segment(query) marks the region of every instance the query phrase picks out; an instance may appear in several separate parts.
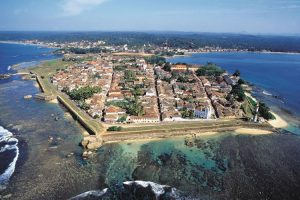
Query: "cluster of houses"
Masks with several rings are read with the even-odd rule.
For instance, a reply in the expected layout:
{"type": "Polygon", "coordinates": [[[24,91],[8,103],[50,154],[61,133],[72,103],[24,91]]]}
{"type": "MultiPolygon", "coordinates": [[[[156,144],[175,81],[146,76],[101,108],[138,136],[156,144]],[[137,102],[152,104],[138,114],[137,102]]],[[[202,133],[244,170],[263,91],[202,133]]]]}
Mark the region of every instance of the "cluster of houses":
{"type": "Polygon", "coordinates": [[[75,64],[63,70],[60,70],[57,74],[52,77],[52,82],[60,91],[65,90],[71,91],[79,88],[88,86],[93,87],[99,87],[102,89],[100,93],[94,94],[91,98],[84,100],[89,106],[88,113],[93,117],[102,117],[102,112],[105,106],[106,98],[107,94],[111,87],[110,87],[112,79],[113,71],[113,67],[106,62],[99,60],[96,61],[84,62],[77,64],[75,64]]]}
{"type": "Polygon", "coordinates": [[[211,102],[215,110],[216,116],[219,118],[233,118],[240,117],[242,116],[241,103],[235,100],[228,100],[228,96],[232,90],[232,86],[236,84],[238,80],[238,77],[227,75],[229,74],[225,73],[220,76],[212,77],[211,76],[211,80],[209,80],[205,77],[199,77],[202,82],[205,86],[205,89],[209,98],[211,99],[211,102]]]}
{"type": "Polygon", "coordinates": [[[114,71],[110,88],[106,100],[109,105],[104,112],[104,121],[112,123],[120,121],[120,120],[132,123],[150,123],[159,122],[160,118],[157,100],[157,95],[155,85],[155,79],[154,72],[153,68],[146,63],[144,59],[139,58],[125,57],[120,57],[116,56],[111,59],[113,59],[114,67],[114,71]],[[127,102],[128,99],[135,99],[141,106],[143,110],[142,114],[136,116],[128,114],[125,110],[117,106],[118,102],[127,102]],[[132,74],[129,78],[127,74],[132,74]],[[122,69],[118,68],[123,65],[122,69]]]}
{"type": "Polygon", "coordinates": [[[181,121],[203,119],[209,119],[212,117],[213,111],[210,101],[206,93],[205,88],[202,84],[202,82],[195,77],[194,72],[200,67],[193,66],[189,66],[182,64],[178,64],[171,67],[172,72],[176,72],[177,76],[174,78],[171,72],[164,71],[161,67],[158,66],[154,69],[157,77],[157,90],[159,95],[159,99],[162,118],[163,121],[181,121]],[[184,81],[179,80],[178,76],[184,76],[184,81]],[[185,114],[187,110],[191,114],[187,117],[185,114]]]}
{"type": "Polygon", "coordinates": [[[231,101],[226,98],[239,78],[225,74],[220,76],[212,77],[197,76],[195,72],[200,66],[181,64],[171,65],[171,71],[166,71],[160,66],[153,66],[146,63],[144,59],[139,57],[123,56],[114,56],[110,54],[106,56],[97,55],[92,59],[96,61],[85,61],[74,64],[66,69],[58,71],[52,78],[52,83],[61,91],[66,89],[70,91],[87,86],[97,86],[101,88],[101,92],[95,94],[90,98],[85,100],[85,103],[89,105],[87,112],[91,117],[98,118],[108,123],[124,122],[131,123],[154,123],[162,121],[182,121],[206,119],[221,118],[229,118],[240,117],[242,113],[239,102],[235,101],[231,101]],[[131,114],[128,110],[128,102],[134,102],[141,107],[142,111],[138,114],[131,114]]]}

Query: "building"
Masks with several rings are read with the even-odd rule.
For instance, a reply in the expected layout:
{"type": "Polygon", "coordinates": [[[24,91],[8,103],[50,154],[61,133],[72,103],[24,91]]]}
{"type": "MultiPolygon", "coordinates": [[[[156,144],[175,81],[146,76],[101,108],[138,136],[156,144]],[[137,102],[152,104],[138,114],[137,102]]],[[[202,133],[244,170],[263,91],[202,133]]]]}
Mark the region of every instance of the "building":
{"type": "Polygon", "coordinates": [[[211,107],[206,103],[202,104],[199,104],[195,107],[194,112],[194,117],[197,118],[206,119],[210,119],[212,112],[211,107]]]}

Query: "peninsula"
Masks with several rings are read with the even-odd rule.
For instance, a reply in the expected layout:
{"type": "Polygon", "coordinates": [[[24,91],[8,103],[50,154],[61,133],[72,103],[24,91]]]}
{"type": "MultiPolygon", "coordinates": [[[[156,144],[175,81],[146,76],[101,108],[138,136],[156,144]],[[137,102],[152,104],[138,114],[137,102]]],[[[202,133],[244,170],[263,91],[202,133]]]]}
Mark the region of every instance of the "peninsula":
{"type": "Polygon", "coordinates": [[[242,128],[260,129],[273,132],[273,128],[265,121],[274,118],[265,103],[258,103],[246,92],[249,88],[245,81],[240,78],[240,72],[236,70],[235,74],[230,74],[217,65],[210,63],[203,65],[191,65],[183,63],[168,63],[165,58],[154,54],[146,54],[142,52],[123,52],[117,51],[96,53],[84,52],[74,53],[67,50],[62,59],[44,62],[37,67],[20,70],[19,73],[26,73],[37,81],[43,93],[37,95],[37,98],[48,100],[57,100],[64,105],[73,116],[88,131],[84,135],[82,145],[87,149],[97,149],[105,143],[127,140],[162,138],[195,134],[206,132],[219,132],[232,131],[242,128]]]}

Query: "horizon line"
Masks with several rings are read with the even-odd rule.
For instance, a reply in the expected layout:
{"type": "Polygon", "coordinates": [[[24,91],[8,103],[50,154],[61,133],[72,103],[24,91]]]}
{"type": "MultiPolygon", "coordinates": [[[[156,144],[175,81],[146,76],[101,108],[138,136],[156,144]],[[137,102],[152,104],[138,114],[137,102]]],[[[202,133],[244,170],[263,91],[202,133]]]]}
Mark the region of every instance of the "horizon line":
{"type": "Polygon", "coordinates": [[[79,32],[77,33],[84,32],[101,32],[106,33],[110,32],[129,33],[176,33],[195,34],[230,34],[235,35],[233,34],[244,35],[251,35],[270,36],[300,36],[300,33],[273,33],[253,32],[218,32],[202,31],[204,32],[198,31],[191,31],[171,30],[77,30],[73,29],[75,30],[0,30],[0,34],[2,32],[49,32],[55,32],[59,33],[59,32],[63,33],[72,32],[79,32]]]}

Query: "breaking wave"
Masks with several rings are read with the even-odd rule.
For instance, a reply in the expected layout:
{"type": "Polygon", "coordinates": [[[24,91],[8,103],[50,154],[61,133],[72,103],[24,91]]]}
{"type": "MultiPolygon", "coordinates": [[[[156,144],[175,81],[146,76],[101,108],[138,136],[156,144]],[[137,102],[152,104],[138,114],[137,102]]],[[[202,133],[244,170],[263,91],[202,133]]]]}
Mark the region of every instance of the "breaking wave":
{"type": "Polygon", "coordinates": [[[125,200],[136,199],[154,199],[158,200],[163,199],[171,199],[175,200],[179,199],[184,200],[182,199],[189,200],[194,199],[182,193],[175,188],[171,187],[167,185],[161,185],[153,182],[145,181],[127,181],[123,182],[122,186],[118,186],[117,188],[106,188],[102,190],[96,190],[85,192],[76,196],[71,198],[70,200],[94,199],[100,200],[109,199],[121,199],[125,200]]]}
{"type": "Polygon", "coordinates": [[[268,96],[272,96],[272,94],[264,90],[263,93],[263,94],[268,96]]]}
{"type": "Polygon", "coordinates": [[[19,156],[18,139],[14,138],[12,133],[0,126],[0,161],[1,159],[0,166],[0,191],[6,188],[10,178],[14,172],[15,168],[19,156]]]}

